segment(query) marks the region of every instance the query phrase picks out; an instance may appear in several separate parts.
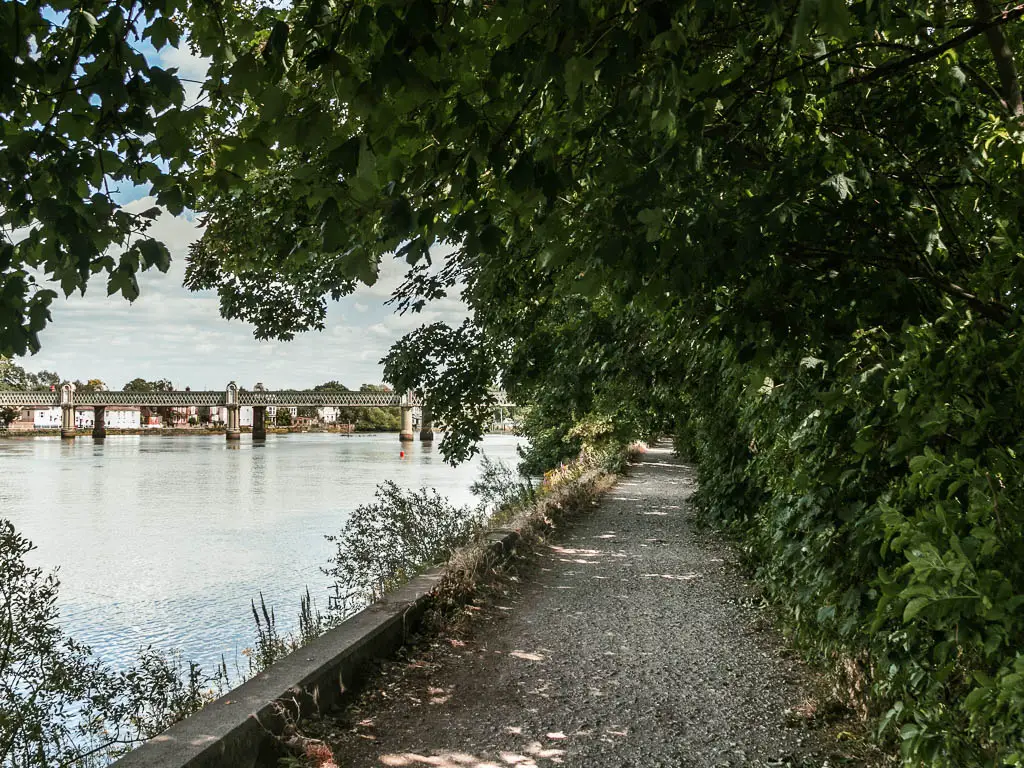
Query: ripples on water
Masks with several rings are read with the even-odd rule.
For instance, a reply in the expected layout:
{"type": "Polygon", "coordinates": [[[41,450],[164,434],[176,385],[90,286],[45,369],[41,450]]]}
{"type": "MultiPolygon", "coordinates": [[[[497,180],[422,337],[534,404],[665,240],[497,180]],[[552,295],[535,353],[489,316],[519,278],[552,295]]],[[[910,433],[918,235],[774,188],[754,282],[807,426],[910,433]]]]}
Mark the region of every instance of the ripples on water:
{"type": "MultiPolygon", "coordinates": [[[[224,653],[229,665],[246,663],[239,652],[252,644],[253,630],[250,602],[261,591],[276,611],[279,630],[295,628],[299,597],[308,586],[319,608],[326,611],[329,579],[320,572],[333,551],[323,534],[336,533],[356,506],[372,500],[377,484],[389,478],[404,487],[433,487],[456,503],[471,502],[469,486],[477,475],[477,461],[455,468],[444,465],[437,447],[414,442],[400,446],[396,435],[269,434],[265,445],[255,447],[245,435],[240,445],[228,446],[222,436],[119,436],[95,443],[88,437],[65,443],[56,438],[0,440],[0,514],[39,547],[31,556],[32,564],[59,568],[61,616],[71,636],[92,646],[99,657],[119,665],[130,661],[141,646],[177,649],[210,672],[224,653]]],[[[515,464],[517,437],[488,436],[481,447],[488,456],[515,464]]]]}

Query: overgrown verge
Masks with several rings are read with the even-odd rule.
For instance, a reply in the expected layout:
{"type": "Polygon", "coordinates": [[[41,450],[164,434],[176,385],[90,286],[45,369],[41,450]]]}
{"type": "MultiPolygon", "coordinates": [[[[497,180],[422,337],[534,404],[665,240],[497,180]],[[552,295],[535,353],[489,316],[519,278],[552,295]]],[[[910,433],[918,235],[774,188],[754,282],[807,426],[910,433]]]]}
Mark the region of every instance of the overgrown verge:
{"type": "MultiPolygon", "coordinates": [[[[601,451],[584,451],[579,457],[546,473],[539,490],[524,494],[515,483],[507,466],[499,465],[490,476],[491,481],[486,489],[475,485],[474,489],[482,499],[490,499],[494,509],[489,530],[494,533],[509,532],[515,534],[515,549],[517,554],[528,552],[564,523],[595,505],[599,496],[613,485],[631,458],[643,449],[639,444],[628,445],[619,444],[601,451]]],[[[445,576],[436,590],[437,598],[428,619],[434,626],[443,626],[457,609],[472,597],[482,581],[488,579],[506,558],[507,553],[495,552],[486,535],[479,535],[470,542],[452,553],[448,560],[445,576]]],[[[490,474],[486,473],[481,481],[487,480],[490,474]]]]}
{"type": "Polygon", "coordinates": [[[476,576],[489,568],[488,534],[496,529],[515,532],[523,547],[532,543],[565,516],[586,507],[623,469],[628,459],[640,446],[608,442],[586,446],[577,457],[547,472],[537,484],[504,463],[482,458],[480,477],[470,486],[479,503],[456,507],[434,489],[403,489],[389,480],[378,485],[374,502],[358,506],[339,533],[325,536],[337,549],[324,573],[334,578],[334,595],[326,613],[319,613],[307,594],[301,601],[298,632],[281,634],[277,629],[274,611],[261,602],[252,606],[257,638],[248,655],[253,674],[406,583],[412,577],[432,566],[447,566],[448,572],[439,591],[438,605],[452,605],[468,596],[476,576]]]}

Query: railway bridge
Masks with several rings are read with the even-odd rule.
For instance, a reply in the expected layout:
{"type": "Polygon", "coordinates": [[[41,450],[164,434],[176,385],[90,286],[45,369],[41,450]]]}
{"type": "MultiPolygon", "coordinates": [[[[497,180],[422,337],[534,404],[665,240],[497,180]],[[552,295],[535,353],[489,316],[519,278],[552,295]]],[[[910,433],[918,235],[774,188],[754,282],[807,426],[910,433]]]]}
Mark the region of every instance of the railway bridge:
{"type": "MultiPolygon", "coordinates": [[[[252,436],[254,440],[266,440],[266,406],[293,407],[373,407],[401,409],[401,423],[400,440],[413,441],[413,408],[421,408],[420,439],[426,442],[433,440],[433,422],[429,407],[417,393],[267,390],[258,384],[251,390],[244,390],[231,381],[223,391],[165,391],[157,392],[107,391],[77,392],[73,384],[65,384],[56,391],[0,391],[0,406],[29,407],[60,407],[62,411],[61,436],[67,440],[75,437],[75,409],[79,407],[93,407],[95,414],[92,437],[100,440],[106,436],[104,419],[106,406],[164,407],[183,407],[198,406],[223,407],[226,411],[226,437],[228,441],[240,439],[241,432],[239,414],[241,406],[250,406],[253,410],[252,436]]],[[[503,392],[495,392],[494,405],[511,406],[503,392]]]]}

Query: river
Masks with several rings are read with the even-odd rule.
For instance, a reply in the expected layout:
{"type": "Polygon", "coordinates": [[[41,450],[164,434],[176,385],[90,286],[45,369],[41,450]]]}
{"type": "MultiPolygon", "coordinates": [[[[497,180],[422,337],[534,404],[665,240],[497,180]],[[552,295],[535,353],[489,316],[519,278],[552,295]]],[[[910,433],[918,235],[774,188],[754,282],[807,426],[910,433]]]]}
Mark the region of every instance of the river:
{"type": "MultiPolygon", "coordinates": [[[[433,487],[456,503],[472,502],[469,486],[478,474],[478,460],[453,468],[443,463],[437,444],[399,443],[396,435],[271,434],[264,445],[254,445],[247,437],[232,447],[220,436],[119,436],[96,442],[87,437],[69,441],[45,437],[0,440],[0,514],[39,547],[30,557],[31,564],[59,568],[61,617],[68,632],[115,666],[127,665],[144,646],[180,651],[183,658],[200,662],[209,673],[224,654],[230,670],[248,667],[241,651],[254,642],[250,601],[262,592],[268,605],[275,608],[279,630],[295,628],[300,595],[308,587],[319,609],[326,610],[330,579],[321,573],[334,549],[323,534],[337,533],[356,506],[372,500],[377,484],[387,479],[408,488],[433,487]]],[[[515,464],[517,437],[488,435],[481,447],[489,457],[515,464]]]]}

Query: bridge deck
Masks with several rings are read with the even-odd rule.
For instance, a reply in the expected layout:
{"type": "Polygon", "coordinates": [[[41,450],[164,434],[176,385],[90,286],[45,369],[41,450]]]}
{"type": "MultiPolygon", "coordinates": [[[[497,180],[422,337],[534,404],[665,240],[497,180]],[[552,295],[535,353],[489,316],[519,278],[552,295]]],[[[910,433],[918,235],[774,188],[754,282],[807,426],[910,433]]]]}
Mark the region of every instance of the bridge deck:
{"type": "MultiPolygon", "coordinates": [[[[241,406],[380,407],[422,406],[422,399],[414,393],[362,392],[262,391],[248,391],[238,390],[236,404],[241,406]]],[[[101,391],[97,392],[75,392],[73,396],[74,406],[125,406],[148,407],[223,406],[228,404],[228,394],[224,391],[185,391],[151,392],[101,391]]],[[[30,407],[35,406],[61,406],[61,392],[40,391],[33,392],[0,390],[0,406],[30,407]]],[[[502,392],[494,396],[494,404],[498,406],[510,406],[502,392]]]]}

